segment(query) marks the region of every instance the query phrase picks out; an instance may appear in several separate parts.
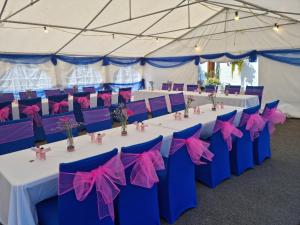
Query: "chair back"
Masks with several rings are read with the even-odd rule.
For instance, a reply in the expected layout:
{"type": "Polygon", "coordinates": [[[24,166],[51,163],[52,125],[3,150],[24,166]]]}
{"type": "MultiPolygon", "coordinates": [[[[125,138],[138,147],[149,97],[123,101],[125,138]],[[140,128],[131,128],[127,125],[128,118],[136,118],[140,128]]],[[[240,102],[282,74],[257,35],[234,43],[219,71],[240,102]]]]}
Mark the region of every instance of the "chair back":
{"type": "Polygon", "coordinates": [[[137,101],[131,102],[126,104],[127,111],[129,115],[128,118],[128,123],[132,123],[136,121],[140,122],[145,120],[148,119],[148,114],[145,102],[145,100],[139,100],[141,101],[137,101]]]}
{"type": "Polygon", "coordinates": [[[0,102],[0,123],[3,122],[10,120],[13,120],[12,111],[12,103],[11,101],[7,101],[5,102],[0,102]]]}
{"type": "Polygon", "coordinates": [[[148,99],[151,111],[152,117],[156,117],[168,114],[168,111],[165,96],[160,96],[158,97],[150,98],[148,99]]]}
{"type": "Polygon", "coordinates": [[[248,95],[254,95],[258,96],[260,104],[261,106],[261,103],[263,95],[264,86],[246,86],[245,94],[248,95]]]}
{"type": "MultiPolygon", "coordinates": [[[[68,118],[70,121],[70,123],[75,124],[76,122],[73,112],[66,112],[68,113],[64,113],[55,115],[44,116],[42,119],[42,122],[47,142],[49,143],[58,141],[63,140],[67,138],[66,130],[63,129],[63,125],[60,121],[60,120],[68,118]]],[[[72,130],[72,135],[77,137],[78,133],[78,132],[76,127],[75,126],[72,130]]]]}
{"type": "Polygon", "coordinates": [[[10,101],[10,102],[14,101],[14,94],[12,93],[0,93],[0,103],[3,102],[5,102],[10,101]]]}
{"type": "Polygon", "coordinates": [[[183,91],[184,87],[184,83],[174,83],[173,86],[173,90],[176,91],[183,91]]]}
{"type": "Polygon", "coordinates": [[[73,94],[78,92],[78,90],[73,88],[66,88],[65,87],[64,92],[69,95],[73,95],[73,94]]]}
{"type": "Polygon", "coordinates": [[[172,112],[175,112],[180,111],[185,109],[185,101],[183,93],[181,92],[182,93],[170,94],[169,95],[171,106],[172,112]]]}
{"type": "Polygon", "coordinates": [[[132,92],[131,90],[132,88],[130,87],[128,88],[121,88],[119,89],[118,98],[118,103],[121,104],[121,103],[126,104],[130,102],[131,100],[131,96],[132,92]]]}
{"type": "Polygon", "coordinates": [[[171,88],[172,84],[167,83],[163,83],[162,86],[162,90],[171,90],[171,88]]]}
{"type": "Polygon", "coordinates": [[[100,107],[110,107],[112,104],[112,90],[105,90],[101,91],[98,91],[97,100],[97,106],[100,107]]]}
{"type": "Polygon", "coordinates": [[[84,120],[84,122],[87,132],[90,133],[91,133],[113,128],[112,127],[112,122],[111,115],[109,109],[110,108],[93,108],[95,109],[86,110],[82,111],[84,120]]]}
{"type": "Polygon", "coordinates": [[[78,92],[73,94],[73,106],[75,117],[77,122],[84,122],[83,116],[82,114],[82,110],[85,110],[90,108],[90,93],[88,92],[78,92]]]}
{"type": "Polygon", "coordinates": [[[205,92],[210,93],[217,92],[218,86],[212,85],[206,85],[205,88],[205,92]]]}
{"type": "Polygon", "coordinates": [[[193,85],[189,84],[191,85],[187,85],[187,91],[195,92],[198,88],[198,85],[193,85]]]}
{"type": "Polygon", "coordinates": [[[62,95],[57,95],[49,96],[48,98],[49,114],[54,114],[65,113],[69,111],[68,94],[60,94],[62,95]]]}
{"type": "Polygon", "coordinates": [[[24,92],[19,92],[19,96],[21,100],[26,99],[38,98],[37,97],[37,92],[35,91],[26,91],[24,92]]]}
{"type": "Polygon", "coordinates": [[[85,87],[81,88],[83,89],[83,92],[89,92],[90,94],[95,93],[96,93],[96,90],[94,86],[88,86],[90,87],[85,87]]]}
{"type": "MultiPolygon", "coordinates": [[[[58,196],[59,225],[68,225],[70,224],[75,225],[114,225],[114,223],[110,217],[106,217],[100,221],[99,218],[97,203],[98,199],[97,198],[96,188],[94,186],[91,191],[88,195],[84,201],[78,201],[75,194],[74,190],[64,194],[58,196]]],[[[60,173],[75,173],[79,171],[82,172],[89,172],[95,169],[104,164],[117,155],[118,152],[117,148],[113,150],[103,154],[70,163],[64,163],[60,164],[59,169],[60,173]]],[[[61,183],[59,183],[59,185],[64,185],[61,183]]],[[[59,182],[61,182],[60,178],[59,182]]]]}
{"type": "Polygon", "coordinates": [[[0,124],[0,155],[6,154],[25,149],[32,147],[34,144],[35,138],[34,140],[33,123],[30,119],[22,119],[20,120],[8,121],[0,124]]]}
{"type": "Polygon", "coordinates": [[[279,103],[279,100],[274,101],[269,103],[266,103],[263,113],[263,116],[266,112],[268,108],[270,110],[276,108],[277,108],[279,103]]]}
{"type": "Polygon", "coordinates": [[[225,92],[228,92],[230,94],[236,94],[234,93],[240,94],[241,86],[239,85],[226,85],[225,88],[225,92]]]}
{"type": "Polygon", "coordinates": [[[48,97],[53,96],[60,95],[61,93],[60,89],[51,89],[43,91],[45,92],[45,95],[48,99],[48,97]]]}
{"type": "Polygon", "coordinates": [[[42,108],[41,99],[39,96],[38,98],[24,99],[18,100],[19,110],[20,117],[21,119],[23,118],[27,118],[29,117],[28,114],[25,113],[25,110],[27,106],[32,106],[36,105],[38,108],[39,109],[38,113],[41,117],[42,115],[42,108]]]}

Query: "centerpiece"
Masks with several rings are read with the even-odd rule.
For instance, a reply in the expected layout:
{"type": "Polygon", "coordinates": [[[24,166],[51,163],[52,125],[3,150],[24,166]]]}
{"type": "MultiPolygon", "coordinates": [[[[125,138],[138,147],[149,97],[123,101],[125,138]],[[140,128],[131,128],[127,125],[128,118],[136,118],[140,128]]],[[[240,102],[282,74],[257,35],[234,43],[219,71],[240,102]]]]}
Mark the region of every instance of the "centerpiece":
{"type": "Polygon", "coordinates": [[[128,117],[134,114],[133,113],[131,110],[130,110],[126,108],[124,104],[119,104],[117,108],[114,111],[113,116],[120,122],[121,126],[121,135],[123,136],[127,136],[127,125],[128,117]]]}
{"type": "Polygon", "coordinates": [[[154,82],[153,81],[149,81],[151,91],[155,90],[154,89],[154,82]]]}
{"type": "Polygon", "coordinates": [[[191,104],[194,100],[193,96],[189,96],[188,95],[187,100],[184,112],[184,118],[188,118],[189,116],[189,109],[191,105],[191,104]]]}
{"type": "Polygon", "coordinates": [[[212,111],[216,111],[216,94],[214,91],[212,94],[211,92],[208,96],[208,97],[212,104],[212,111]]]}
{"type": "Polygon", "coordinates": [[[73,133],[72,131],[73,129],[78,127],[80,125],[75,120],[69,117],[65,116],[66,117],[61,117],[57,123],[57,130],[64,131],[66,132],[67,140],[67,150],[68,152],[72,152],[75,151],[74,141],[73,137],[73,133]]]}

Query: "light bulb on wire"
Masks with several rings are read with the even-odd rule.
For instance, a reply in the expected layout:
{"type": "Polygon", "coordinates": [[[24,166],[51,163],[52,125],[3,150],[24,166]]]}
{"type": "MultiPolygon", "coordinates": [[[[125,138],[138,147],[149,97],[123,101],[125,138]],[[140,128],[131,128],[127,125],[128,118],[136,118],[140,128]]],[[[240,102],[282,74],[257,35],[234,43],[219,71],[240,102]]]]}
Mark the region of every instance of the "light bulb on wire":
{"type": "Polygon", "coordinates": [[[237,22],[240,18],[237,10],[235,13],[235,16],[234,18],[237,22]]]}
{"type": "Polygon", "coordinates": [[[49,32],[46,26],[44,26],[44,33],[48,33],[49,32]]]}
{"type": "Polygon", "coordinates": [[[279,25],[276,23],[275,22],[273,29],[274,31],[278,32],[279,30],[279,25]]]}
{"type": "Polygon", "coordinates": [[[159,38],[157,36],[155,41],[158,42],[159,42],[159,38]]]}
{"type": "Polygon", "coordinates": [[[199,53],[201,50],[201,48],[197,45],[195,45],[194,49],[196,53],[199,53]]]}

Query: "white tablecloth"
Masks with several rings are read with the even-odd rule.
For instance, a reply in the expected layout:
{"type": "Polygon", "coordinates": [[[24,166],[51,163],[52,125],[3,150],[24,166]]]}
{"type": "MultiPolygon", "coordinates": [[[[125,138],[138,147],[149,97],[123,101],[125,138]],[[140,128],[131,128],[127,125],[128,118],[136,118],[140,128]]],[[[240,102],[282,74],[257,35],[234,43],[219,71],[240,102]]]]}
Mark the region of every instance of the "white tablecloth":
{"type": "Polygon", "coordinates": [[[205,137],[211,134],[213,125],[217,115],[224,114],[236,109],[238,110],[237,122],[243,108],[228,106],[215,112],[211,112],[211,104],[200,107],[203,112],[199,115],[194,114],[191,108],[189,119],[175,120],[173,114],[166,115],[161,117],[150,119],[144,122],[148,125],[145,132],[138,132],[133,124],[128,126],[128,136],[123,138],[120,134],[121,130],[120,127],[106,130],[103,145],[92,144],[88,135],[81,136],[74,138],[76,151],[72,153],[66,152],[66,140],[49,144],[52,150],[47,153],[47,160],[30,162],[29,161],[35,159],[35,153],[30,149],[0,156],[0,222],[4,225],[33,225],[37,224],[37,218],[35,204],[41,201],[57,194],[57,183],[59,164],[63,162],[70,162],[86,158],[106,152],[116,148],[120,149],[122,147],[145,142],[157,137],[159,135],[163,135],[163,143],[161,151],[164,156],[167,156],[171,142],[173,132],[177,131],[190,127],[199,123],[203,123],[202,136],[205,137]]]}

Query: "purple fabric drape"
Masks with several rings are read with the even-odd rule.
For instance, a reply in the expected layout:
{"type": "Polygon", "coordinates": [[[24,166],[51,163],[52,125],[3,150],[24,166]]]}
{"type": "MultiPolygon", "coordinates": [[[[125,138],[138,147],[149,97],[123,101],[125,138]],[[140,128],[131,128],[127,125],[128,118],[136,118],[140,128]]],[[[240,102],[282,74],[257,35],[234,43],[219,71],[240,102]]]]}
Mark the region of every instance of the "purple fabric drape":
{"type": "Polygon", "coordinates": [[[0,144],[2,144],[16,141],[32,137],[34,136],[33,129],[33,125],[32,121],[24,121],[26,122],[22,122],[5,125],[0,126],[0,144]]]}

